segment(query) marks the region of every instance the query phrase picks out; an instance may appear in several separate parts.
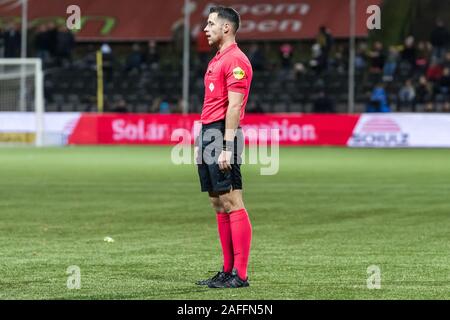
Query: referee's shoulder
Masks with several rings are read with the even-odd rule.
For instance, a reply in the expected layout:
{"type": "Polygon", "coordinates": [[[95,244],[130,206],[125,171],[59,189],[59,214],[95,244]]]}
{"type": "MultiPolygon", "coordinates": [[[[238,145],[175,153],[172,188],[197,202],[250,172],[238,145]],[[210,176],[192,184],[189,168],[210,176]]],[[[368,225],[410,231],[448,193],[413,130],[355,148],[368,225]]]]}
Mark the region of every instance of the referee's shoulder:
{"type": "Polygon", "coordinates": [[[239,49],[232,52],[231,53],[230,59],[239,61],[244,62],[248,62],[249,60],[247,55],[239,48],[237,48],[239,49]]]}

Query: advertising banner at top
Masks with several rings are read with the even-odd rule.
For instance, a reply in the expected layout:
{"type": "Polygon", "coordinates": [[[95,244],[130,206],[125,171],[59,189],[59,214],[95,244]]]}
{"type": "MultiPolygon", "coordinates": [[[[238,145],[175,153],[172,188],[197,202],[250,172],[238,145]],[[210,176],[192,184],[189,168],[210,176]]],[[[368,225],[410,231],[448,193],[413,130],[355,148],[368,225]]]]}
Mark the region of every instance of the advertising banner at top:
{"type": "MultiPolygon", "coordinates": [[[[81,31],[77,33],[77,40],[86,41],[97,41],[150,40],[172,40],[183,27],[184,0],[168,0],[164,1],[147,0],[29,0],[29,21],[31,28],[52,21],[64,26],[69,16],[66,9],[73,4],[81,9],[81,31]]],[[[348,37],[350,32],[349,19],[350,11],[349,0],[223,0],[219,1],[205,0],[190,0],[192,34],[194,36],[205,26],[210,7],[218,4],[235,8],[241,14],[242,24],[237,40],[280,40],[311,39],[316,37],[320,26],[325,25],[335,37],[348,37]]],[[[4,28],[11,22],[20,22],[21,10],[19,0],[0,1],[0,28],[4,28]]],[[[356,11],[356,36],[365,37],[368,33],[366,22],[369,16],[366,9],[372,5],[379,5],[382,0],[358,0],[356,11]]]]}

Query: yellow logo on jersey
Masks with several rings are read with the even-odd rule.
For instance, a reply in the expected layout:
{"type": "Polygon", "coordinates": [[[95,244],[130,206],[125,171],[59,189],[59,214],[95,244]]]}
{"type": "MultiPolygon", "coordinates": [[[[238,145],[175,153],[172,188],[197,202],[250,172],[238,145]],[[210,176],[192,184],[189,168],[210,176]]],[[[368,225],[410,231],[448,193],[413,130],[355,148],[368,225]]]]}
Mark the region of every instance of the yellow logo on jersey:
{"type": "Polygon", "coordinates": [[[233,75],[235,79],[240,80],[244,78],[245,74],[244,70],[239,67],[235,67],[237,68],[233,69],[233,75]]]}

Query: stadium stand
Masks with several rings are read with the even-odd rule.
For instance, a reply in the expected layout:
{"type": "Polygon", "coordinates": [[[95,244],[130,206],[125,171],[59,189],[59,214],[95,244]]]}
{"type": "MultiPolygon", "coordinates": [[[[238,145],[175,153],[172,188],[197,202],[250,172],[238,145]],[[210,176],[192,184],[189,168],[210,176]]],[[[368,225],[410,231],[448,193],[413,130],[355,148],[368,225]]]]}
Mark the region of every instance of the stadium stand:
{"type": "MultiPolygon", "coordinates": [[[[83,112],[96,111],[96,50],[102,50],[104,61],[105,112],[161,112],[161,103],[169,103],[169,109],[162,112],[180,112],[182,70],[179,43],[167,41],[131,42],[75,42],[74,35],[52,22],[41,25],[35,25],[30,29],[29,56],[41,57],[44,61],[45,71],[45,95],[47,111],[78,111],[83,112]]],[[[319,97],[325,95],[332,105],[335,112],[347,112],[348,100],[348,40],[335,37],[325,25],[316,30],[316,38],[299,41],[242,41],[242,47],[252,61],[255,71],[252,91],[249,103],[249,112],[312,112],[319,97]]],[[[450,70],[449,31],[443,20],[438,19],[421,28],[422,35],[420,41],[408,33],[399,44],[386,46],[381,42],[370,39],[359,39],[357,44],[356,61],[356,93],[357,112],[370,111],[375,90],[381,83],[389,106],[385,111],[450,111],[450,70]],[[405,83],[409,83],[409,102],[404,104],[405,83]],[[424,39],[423,28],[430,31],[424,39]]],[[[190,92],[191,112],[200,112],[204,89],[202,79],[207,53],[204,45],[195,43],[201,38],[197,35],[192,38],[190,92]]],[[[0,52],[5,56],[19,56],[20,31],[17,24],[11,23],[0,31],[0,52]]]]}

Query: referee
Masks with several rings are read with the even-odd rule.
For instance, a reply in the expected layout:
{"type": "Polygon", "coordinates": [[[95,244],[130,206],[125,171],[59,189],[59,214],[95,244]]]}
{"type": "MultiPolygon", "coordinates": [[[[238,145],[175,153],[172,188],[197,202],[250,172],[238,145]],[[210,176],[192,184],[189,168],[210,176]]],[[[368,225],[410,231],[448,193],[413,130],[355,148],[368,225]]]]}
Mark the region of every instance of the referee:
{"type": "Polygon", "coordinates": [[[218,52],[209,64],[204,78],[205,90],[204,102],[201,117],[202,126],[201,133],[196,141],[196,159],[202,192],[208,192],[210,201],[216,213],[219,234],[223,255],[223,269],[210,279],[198,281],[197,285],[205,285],[211,288],[236,288],[249,286],[247,272],[252,234],[252,227],[242,199],[242,181],[240,169],[241,157],[244,141],[242,131],[238,124],[244,117],[244,110],[248,99],[253,72],[250,62],[244,53],[238,48],[235,37],[240,25],[240,17],[237,11],[231,8],[221,7],[212,7],[210,11],[205,31],[209,45],[217,48],[218,52]]]}

